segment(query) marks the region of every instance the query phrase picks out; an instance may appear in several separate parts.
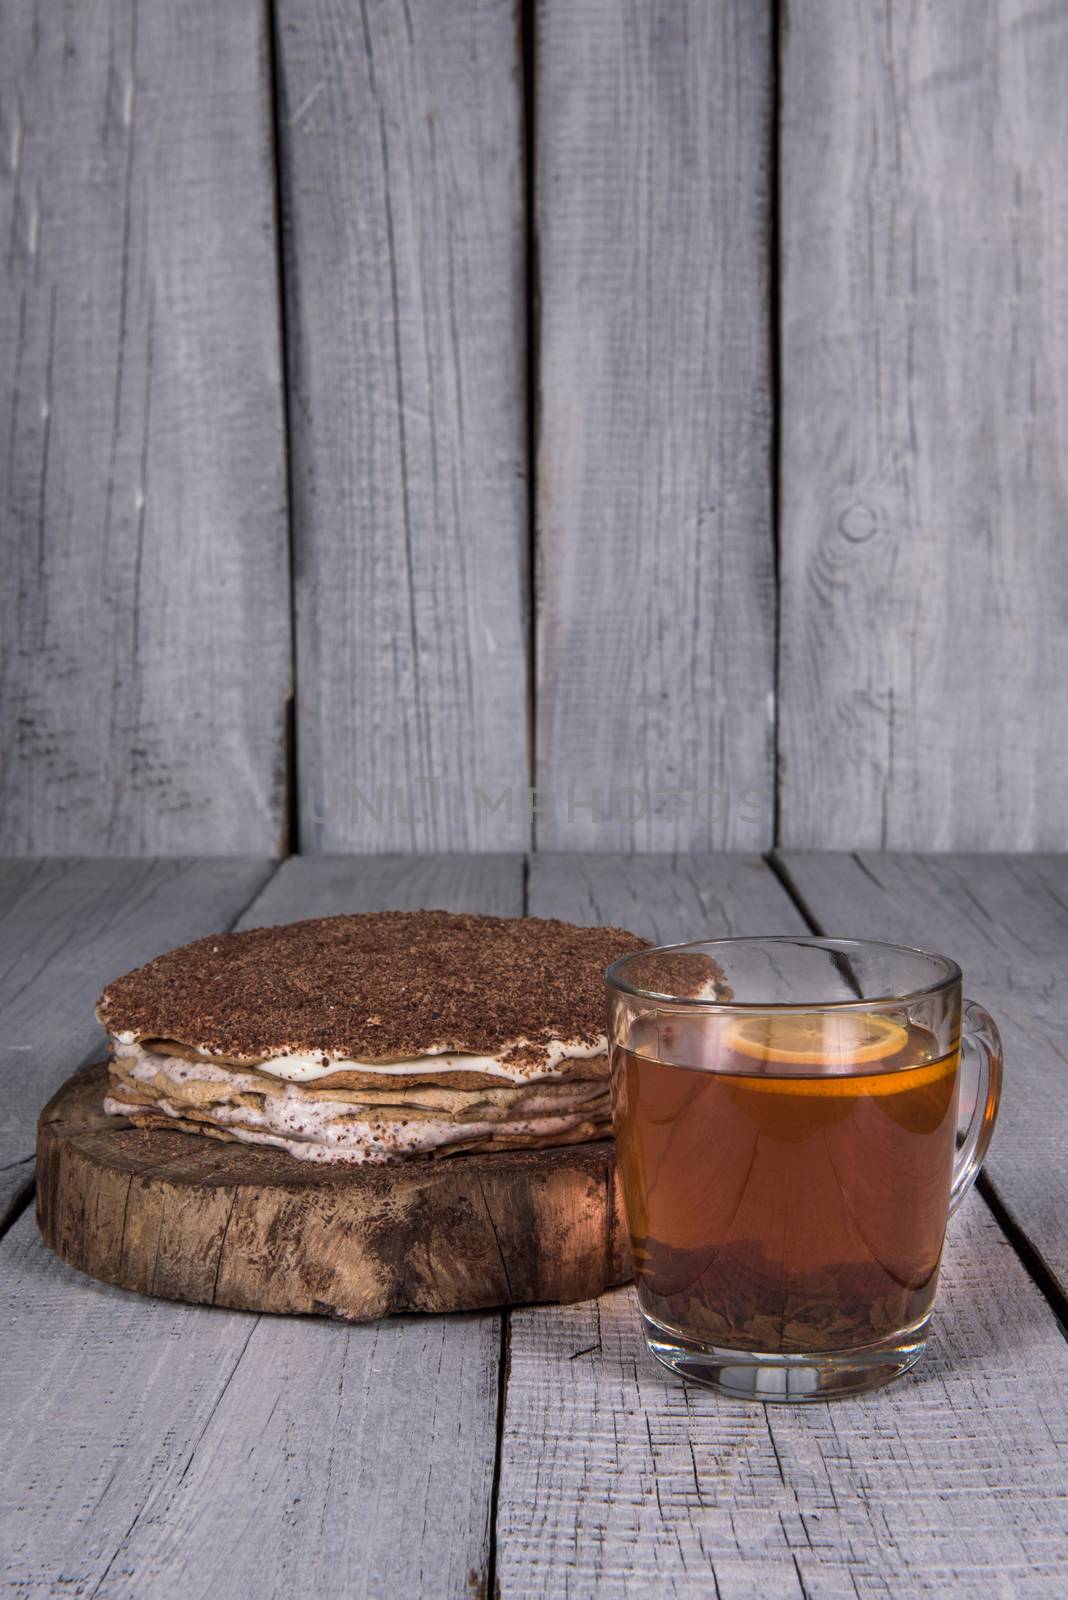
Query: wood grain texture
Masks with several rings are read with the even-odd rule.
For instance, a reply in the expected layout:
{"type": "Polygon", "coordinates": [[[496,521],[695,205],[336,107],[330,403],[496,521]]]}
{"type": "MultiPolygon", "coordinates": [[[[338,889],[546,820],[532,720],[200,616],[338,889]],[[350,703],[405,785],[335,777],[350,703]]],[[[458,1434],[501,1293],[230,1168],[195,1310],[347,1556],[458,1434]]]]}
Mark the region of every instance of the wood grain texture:
{"type": "MultiPolygon", "coordinates": [[[[0,1246],[0,1278],[5,1288],[11,1379],[0,1395],[0,1441],[13,1441],[0,1465],[0,1541],[23,1595],[48,1596],[70,1575],[103,1600],[222,1592],[246,1600],[289,1589],[359,1597],[460,1595],[486,1584],[501,1326],[498,1314],[406,1319],[351,1327],[152,1302],[86,1280],[50,1256],[25,1217],[0,1246]]],[[[445,908],[517,915],[522,911],[522,859],[481,856],[467,861],[289,859],[240,921],[241,927],[383,905],[399,909],[424,905],[428,882],[445,908]]]]}
{"type": "Polygon", "coordinates": [[[617,1183],[614,1144],[606,1139],[554,1149],[465,1154],[440,1161],[348,1168],[298,1161],[285,1152],[220,1141],[164,1127],[138,1128],[103,1113],[108,1071],[102,1062],[72,1077],[42,1111],[37,1139],[37,1219],[44,1241],[64,1260],[88,1275],[145,1294],[245,1310],[326,1316],[363,1323],[401,1312],[443,1313],[539,1301],[576,1301],[629,1280],[632,1268],[617,1183]]]}
{"type": "Polygon", "coordinates": [[[581,1306],[513,1312],[497,1526],[497,1565],[501,1596],[603,1597],[660,1596],[731,1600],[881,1600],[907,1595],[912,1600],[1055,1600],[1068,1582],[1068,1347],[1052,1315],[983,1205],[974,1197],[952,1224],[932,1345],[917,1370],[883,1393],[798,1410],[733,1403],[669,1377],[645,1354],[633,1290],[621,1290],[581,1306]]]}
{"type": "Polygon", "coordinates": [[[4,576],[0,591],[0,712],[5,732],[0,784],[0,849],[12,853],[275,852],[284,823],[285,700],[291,682],[283,419],[265,10],[254,0],[227,3],[106,0],[92,7],[5,5],[0,19],[0,329],[4,576]]]}
{"type": "Polygon", "coordinates": [[[31,1181],[36,1121],[41,1107],[74,1067],[103,1054],[106,1040],[94,1014],[95,1001],[107,981],[169,948],[228,926],[273,873],[272,862],[247,858],[157,859],[0,862],[0,1073],[5,1111],[0,1126],[0,1219],[31,1181]]]}
{"type": "Polygon", "coordinates": [[[436,856],[387,855],[291,857],[283,862],[242,920],[241,927],[268,925],[307,916],[325,916],[380,910],[436,909],[504,916],[522,915],[524,863],[521,855],[481,853],[474,855],[448,854],[436,856]]]}
{"type": "Polygon", "coordinates": [[[922,849],[1062,849],[1068,842],[1068,746],[1054,731],[1068,711],[1068,541],[1068,365],[1068,312],[1062,286],[1068,239],[1068,12],[1033,0],[963,0],[913,7],[890,0],[820,0],[788,11],[783,35],[782,88],[781,843],[792,846],[922,849]]]}
{"type": "Polygon", "coordinates": [[[1019,987],[1025,991],[1045,983],[1064,961],[1068,942],[1068,855],[918,854],[874,852],[856,853],[784,851],[778,854],[789,881],[812,917],[833,935],[890,939],[945,953],[962,965],[966,990],[977,998],[1019,987]]]}
{"type": "Polygon", "coordinates": [[[608,850],[763,846],[771,841],[773,801],[774,556],[771,513],[769,256],[772,73],[771,6],[764,0],[671,0],[625,7],[612,0],[540,0],[535,9],[537,265],[539,304],[537,495],[537,785],[546,794],[536,830],[539,847],[608,850]]]}
{"type": "Polygon", "coordinates": [[[1068,856],[926,856],[867,854],[857,857],[788,852],[784,862],[812,915],[824,930],[907,942],[948,953],[963,965],[965,993],[987,1006],[1004,1034],[1006,1077],[999,1122],[985,1169],[987,1182],[1068,1296],[1068,1115],[1064,1094],[1066,981],[1068,966],[1068,856]]]}
{"type": "Polygon", "coordinates": [[[0,1387],[0,1537],[10,1591],[28,1599],[70,1591],[108,1599],[223,1594],[241,1600],[282,1593],[353,1597],[462,1595],[484,1576],[494,1451],[500,1330],[496,1316],[400,1319],[364,1326],[264,1317],[149,1300],[85,1280],[46,1251],[26,1215],[0,1245],[0,1315],[5,1329],[4,1382],[0,1387]]]}
{"type": "Polygon", "coordinates": [[[280,0],[278,7],[279,130],[284,212],[296,586],[300,838],[304,850],[522,849],[526,842],[526,489],[522,149],[516,0],[280,0]]]}
{"type": "MultiPolygon", "coordinates": [[[[41,1114],[38,1142],[38,1221],[47,1243],[68,1262],[91,1275],[141,1292],[247,1310],[314,1313],[361,1321],[410,1310],[441,1312],[537,1300],[575,1300],[626,1280],[631,1269],[619,1205],[612,1145],[604,1141],[552,1151],[471,1155],[439,1162],[364,1169],[318,1167],[266,1149],[229,1144],[165,1129],[139,1130],[102,1113],[107,1073],[97,1065],[67,1083],[41,1114]]],[[[242,919],[241,926],[305,914],[442,904],[449,909],[489,909],[512,915],[521,909],[522,865],[520,857],[290,859],[242,919]]]]}
{"type": "Polygon", "coordinates": [[[807,931],[805,921],[767,864],[758,856],[699,853],[678,856],[547,853],[536,853],[529,858],[528,914],[554,916],[583,925],[619,925],[658,944],[692,939],[807,931]]]}
{"type": "MultiPolygon", "coordinates": [[[[503,1600],[511,1596],[679,1596],[736,1600],[919,1597],[987,1600],[991,1593],[1054,1600],[1068,1578],[1068,1348],[1051,1313],[981,1201],[974,1199],[952,1226],[933,1346],[916,1373],[884,1393],[798,1412],[734,1404],[664,1375],[645,1354],[633,1292],[623,1289],[586,1305],[512,1312],[497,1521],[497,1574],[503,1600]]],[[[733,858],[534,858],[529,882],[530,910],[627,925],[658,939],[803,930],[803,920],[767,864],[733,858]]],[[[1037,921],[1047,931],[1059,914],[1052,905],[1037,921]]]]}

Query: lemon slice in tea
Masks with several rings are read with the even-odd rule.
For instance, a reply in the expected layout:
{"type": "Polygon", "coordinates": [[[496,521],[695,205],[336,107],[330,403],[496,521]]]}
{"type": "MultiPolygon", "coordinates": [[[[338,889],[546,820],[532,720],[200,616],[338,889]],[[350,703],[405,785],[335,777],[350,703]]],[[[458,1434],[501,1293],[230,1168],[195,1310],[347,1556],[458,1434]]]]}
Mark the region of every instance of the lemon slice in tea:
{"type": "Polygon", "coordinates": [[[890,1059],[905,1047],[909,1038],[905,1026],[881,1014],[833,1012],[765,1014],[742,1018],[729,1026],[724,1039],[728,1047],[739,1054],[762,1063],[822,1067],[832,1071],[846,1067],[869,1065],[890,1059]]]}

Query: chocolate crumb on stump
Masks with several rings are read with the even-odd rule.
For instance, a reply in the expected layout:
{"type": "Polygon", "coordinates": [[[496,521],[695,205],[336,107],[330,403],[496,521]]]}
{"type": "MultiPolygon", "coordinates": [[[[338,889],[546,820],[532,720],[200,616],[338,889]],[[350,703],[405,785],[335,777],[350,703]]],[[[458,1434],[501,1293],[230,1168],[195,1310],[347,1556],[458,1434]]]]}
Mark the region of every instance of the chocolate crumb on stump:
{"type": "Polygon", "coordinates": [[[618,928],[585,929],[552,919],[512,919],[423,911],[340,916],[211,937],[168,953],[107,986],[97,1008],[111,1041],[110,1088],[104,1109],[140,1123],[171,1126],[284,1149],[305,1160],[361,1164],[482,1149],[535,1148],[603,1137],[611,1125],[602,979],[606,965],[645,942],[618,928]]]}

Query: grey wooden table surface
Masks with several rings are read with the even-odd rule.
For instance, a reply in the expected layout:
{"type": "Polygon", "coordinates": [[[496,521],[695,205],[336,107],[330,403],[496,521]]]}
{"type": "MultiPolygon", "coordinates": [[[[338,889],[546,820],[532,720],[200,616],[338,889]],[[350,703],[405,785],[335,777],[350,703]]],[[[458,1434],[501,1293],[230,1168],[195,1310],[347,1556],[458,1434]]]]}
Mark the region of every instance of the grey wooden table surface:
{"type": "Polygon", "coordinates": [[[1063,970],[1068,947],[1068,858],[709,854],[672,857],[549,855],[146,861],[22,861],[0,867],[0,981],[6,1090],[0,1166],[9,1226],[0,1244],[4,1380],[0,1390],[0,1539],[6,1592],[14,1596],[372,1596],[548,1595],[773,1597],[1062,1596],[1068,1588],[1068,1348],[1061,1323],[1068,1278],[1063,970]],[[620,922],[654,938],[817,929],[899,938],[952,951],[1005,1032],[1008,1062],[1003,1116],[987,1174],[951,1228],[935,1336],[920,1369],[883,1394],[793,1412],[731,1403],[663,1375],[645,1355],[629,1287],[584,1304],[342,1325],[148,1301],[79,1276],[43,1248],[29,1203],[35,1112],[64,1077],[101,1048],[91,1002],[106,978],[162,948],[209,930],[346,910],[418,905],[620,922]]]}

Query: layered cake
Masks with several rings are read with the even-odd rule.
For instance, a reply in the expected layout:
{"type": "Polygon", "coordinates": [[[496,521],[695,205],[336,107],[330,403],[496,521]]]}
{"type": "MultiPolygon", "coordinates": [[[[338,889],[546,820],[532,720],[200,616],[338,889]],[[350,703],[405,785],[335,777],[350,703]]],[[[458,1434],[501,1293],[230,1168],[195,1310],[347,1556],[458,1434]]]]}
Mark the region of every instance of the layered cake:
{"type": "Polygon", "coordinates": [[[611,1126],[602,976],[606,965],[644,942],[619,928],[584,929],[555,920],[515,919],[421,911],[339,916],[206,938],[163,955],[107,986],[96,1011],[110,1037],[110,1082],[104,1110],[143,1126],[162,1126],[281,1149],[302,1160],[357,1164],[576,1143],[604,1136],[611,1126]]]}

